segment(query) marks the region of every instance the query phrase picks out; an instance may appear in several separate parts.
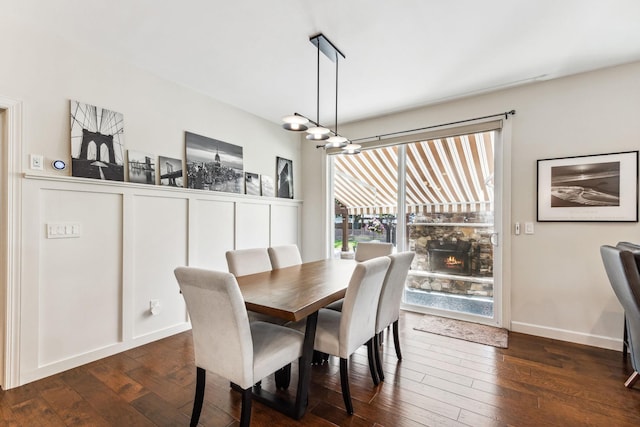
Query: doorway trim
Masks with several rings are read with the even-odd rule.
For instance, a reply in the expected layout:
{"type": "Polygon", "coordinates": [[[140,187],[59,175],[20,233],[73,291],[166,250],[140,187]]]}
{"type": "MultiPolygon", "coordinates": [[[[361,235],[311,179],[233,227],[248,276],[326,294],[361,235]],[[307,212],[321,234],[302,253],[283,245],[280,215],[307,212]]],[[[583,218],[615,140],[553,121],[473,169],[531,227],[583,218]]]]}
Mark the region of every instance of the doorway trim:
{"type": "Polygon", "coordinates": [[[20,283],[21,261],[21,181],[22,139],[22,101],[0,96],[0,110],[4,118],[2,151],[0,168],[2,191],[2,212],[1,216],[2,238],[1,258],[3,281],[3,287],[0,300],[4,306],[4,312],[1,350],[3,359],[0,374],[0,384],[4,390],[19,386],[20,336],[20,283]]]}

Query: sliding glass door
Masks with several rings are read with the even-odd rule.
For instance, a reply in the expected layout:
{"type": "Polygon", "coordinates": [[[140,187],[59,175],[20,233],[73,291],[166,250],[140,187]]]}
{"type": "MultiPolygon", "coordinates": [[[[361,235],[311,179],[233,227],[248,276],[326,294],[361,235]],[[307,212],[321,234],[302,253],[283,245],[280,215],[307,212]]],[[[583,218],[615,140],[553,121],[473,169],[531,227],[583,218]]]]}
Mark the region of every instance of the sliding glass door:
{"type": "Polygon", "coordinates": [[[497,323],[498,316],[496,302],[500,300],[499,289],[500,271],[496,269],[499,251],[495,220],[497,211],[494,159],[499,132],[487,131],[476,133],[414,142],[365,150],[359,155],[333,155],[333,180],[335,207],[334,253],[336,257],[349,258],[359,242],[374,240],[392,242],[398,251],[411,250],[417,253],[406,283],[404,304],[411,309],[493,324],[497,323]]]}

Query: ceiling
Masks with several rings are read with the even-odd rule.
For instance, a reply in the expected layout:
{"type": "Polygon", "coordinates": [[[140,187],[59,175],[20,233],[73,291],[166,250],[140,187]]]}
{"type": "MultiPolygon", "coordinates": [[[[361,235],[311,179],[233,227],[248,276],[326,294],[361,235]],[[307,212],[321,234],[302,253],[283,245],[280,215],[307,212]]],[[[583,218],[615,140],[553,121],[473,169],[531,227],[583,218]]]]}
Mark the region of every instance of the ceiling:
{"type": "MultiPolygon", "coordinates": [[[[246,0],[242,1],[202,0],[163,1],[151,0],[0,0],[1,13],[47,34],[55,35],[104,58],[127,62],[270,121],[279,123],[282,116],[297,112],[316,119],[316,50],[308,38],[321,32],[347,56],[339,65],[338,120],[343,123],[522,84],[640,60],[640,0],[403,0],[393,1],[371,0],[246,0]]],[[[320,56],[320,122],[333,126],[335,114],[335,64],[320,56]]]]}

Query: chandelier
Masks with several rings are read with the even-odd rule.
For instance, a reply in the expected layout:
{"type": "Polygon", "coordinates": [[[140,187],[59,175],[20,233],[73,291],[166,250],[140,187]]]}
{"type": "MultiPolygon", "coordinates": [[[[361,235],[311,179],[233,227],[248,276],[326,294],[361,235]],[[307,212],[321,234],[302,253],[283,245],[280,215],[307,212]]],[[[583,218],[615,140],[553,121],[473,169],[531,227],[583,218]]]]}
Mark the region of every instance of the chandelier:
{"type": "Polygon", "coordinates": [[[307,132],[306,139],[321,142],[315,148],[342,148],[344,154],[359,154],[361,146],[353,143],[346,138],[338,134],[338,64],[340,56],[345,60],[345,55],[328,39],[321,33],[310,38],[310,42],[317,48],[317,75],[316,122],[301,114],[297,113],[283,118],[283,128],[290,131],[307,132]],[[335,64],[335,70],[336,74],[335,81],[335,131],[321,125],[319,121],[320,79],[320,51],[335,64]]]}

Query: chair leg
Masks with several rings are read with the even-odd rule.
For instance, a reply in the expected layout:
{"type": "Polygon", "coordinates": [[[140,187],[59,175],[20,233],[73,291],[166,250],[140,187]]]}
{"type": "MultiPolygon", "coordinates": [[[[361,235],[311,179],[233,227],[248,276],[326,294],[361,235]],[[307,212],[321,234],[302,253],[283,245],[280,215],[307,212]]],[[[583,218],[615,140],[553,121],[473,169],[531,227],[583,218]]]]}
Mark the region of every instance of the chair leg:
{"type": "Polygon", "coordinates": [[[374,353],[377,353],[377,349],[374,349],[374,338],[372,338],[366,343],[367,347],[368,357],[368,362],[371,375],[374,385],[379,385],[379,380],[377,375],[376,360],[374,353]]]}
{"type": "Polygon", "coordinates": [[[640,373],[639,373],[636,371],[634,371],[625,383],[625,387],[630,388],[640,379],[640,373]]]}
{"type": "Polygon", "coordinates": [[[353,409],[350,393],[348,377],[348,359],[340,358],[340,370],[341,386],[343,398],[345,404],[346,410],[349,415],[353,415],[354,412],[353,409]]]}
{"type": "Polygon", "coordinates": [[[402,356],[400,347],[398,325],[399,320],[397,320],[393,323],[393,327],[394,345],[395,349],[398,360],[402,360],[402,356]]]}
{"type": "Polygon", "coordinates": [[[289,364],[275,372],[275,377],[276,387],[280,389],[286,389],[290,386],[291,372],[291,364],[289,364]]]}
{"type": "Polygon", "coordinates": [[[250,386],[249,388],[242,390],[242,403],[240,423],[240,427],[249,427],[251,419],[252,395],[252,389],[250,386]]]}
{"type": "Polygon", "coordinates": [[[379,335],[376,334],[374,337],[374,346],[373,344],[374,350],[375,362],[379,380],[384,382],[384,376],[380,352],[381,347],[379,339],[379,335]]]}
{"type": "Polygon", "coordinates": [[[196,427],[198,423],[200,416],[203,403],[206,381],[206,370],[197,366],[196,379],[196,389],[190,424],[191,427],[196,427]]]}

